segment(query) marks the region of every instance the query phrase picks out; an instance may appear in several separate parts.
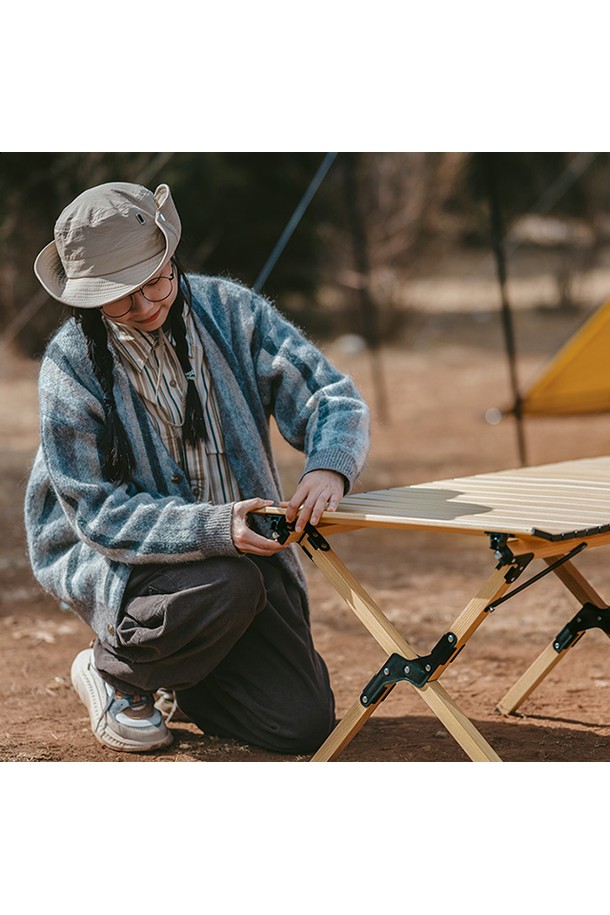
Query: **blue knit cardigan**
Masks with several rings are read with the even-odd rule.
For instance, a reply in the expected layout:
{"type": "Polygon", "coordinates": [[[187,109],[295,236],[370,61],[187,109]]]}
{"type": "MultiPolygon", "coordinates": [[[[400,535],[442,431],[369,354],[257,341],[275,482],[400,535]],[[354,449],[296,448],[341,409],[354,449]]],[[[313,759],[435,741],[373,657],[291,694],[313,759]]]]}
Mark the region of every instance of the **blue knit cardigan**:
{"type": "MultiPolygon", "coordinates": [[[[39,384],[41,442],[28,483],[25,506],[27,542],[33,573],[45,591],[71,606],[99,637],[116,646],[117,616],[133,565],[193,561],[215,556],[238,556],[231,537],[231,504],[214,505],[196,501],[182,469],[171,459],[117,356],[115,363],[115,399],[135,456],[135,470],[126,484],[118,486],[103,479],[101,442],[105,415],[102,390],[94,375],[81,328],[69,319],[50,341],[41,366],[39,384]]],[[[227,454],[244,499],[258,496],[275,500],[284,498],[270,444],[269,419],[273,415],[283,438],[306,455],[303,473],[324,467],[342,473],[350,489],[363,467],[368,447],[369,421],[367,409],[350,379],[336,370],[320,352],[264,298],[235,282],[190,274],[194,319],[202,338],[218,400],[227,454]]],[[[280,560],[305,594],[305,580],[293,547],[279,553],[280,560]]],[[[264,519],[256,518],[255,529],[270,534],[264,519]]]]}

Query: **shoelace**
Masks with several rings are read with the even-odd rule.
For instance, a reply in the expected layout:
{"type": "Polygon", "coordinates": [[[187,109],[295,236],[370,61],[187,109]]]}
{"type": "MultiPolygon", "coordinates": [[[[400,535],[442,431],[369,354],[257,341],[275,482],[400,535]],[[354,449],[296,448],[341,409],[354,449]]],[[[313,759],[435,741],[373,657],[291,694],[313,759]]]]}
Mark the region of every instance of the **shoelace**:
{"type": "MultiPolygon", "coordinates": [[[[130,706],[135,707],[139,705],[145,705],[147,701],[152,697],[139,694],[131,695],[114,689],[105,683],[106,692],[108,696],[108,700],[106,705],[102,711],[95,726],[94,732],[96,732],[115,699],[119,698],[124,698],[128,700],[130,706]],[[111,689],[111,694],[107,691],[111,689]]],[[[175,709],[172,709],[172,714],[174,713],[175,709]]]]}
{"type": "Polygon", "coordinates": [[[164,716],[166,724],[171,721],[178,707],[175,692],[171,689],[161,688],[157,690],[159,698],[171,702],[171,709],[169,713],[164,716]]]}
{"type": "Polygon", "coordinates": [[[94,730],[95,734],[97,732],[99,727],[106,715],[111,705],[114,700],[114,694],[108,696],[108,700],[106,705],[102,711],[99,717],[94,730]]]}

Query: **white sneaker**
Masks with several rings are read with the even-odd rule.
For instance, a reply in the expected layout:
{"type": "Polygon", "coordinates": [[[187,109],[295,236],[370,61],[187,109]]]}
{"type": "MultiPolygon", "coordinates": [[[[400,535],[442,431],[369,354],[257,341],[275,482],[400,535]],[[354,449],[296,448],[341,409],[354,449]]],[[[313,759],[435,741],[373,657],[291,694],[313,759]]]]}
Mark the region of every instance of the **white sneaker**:
{"type": "Polygon", "coordinates": [[[160,712],[154,707],[152,695],[144,693],[129,695],[116,690],[103,680],[94,665],[92,648],[79,652],[72,665],[71,672],[72,685],[89,712],[93,734],[100,743],[114,750],[126,752],[145,752],[170,745],[173,740],[160,712]]]}

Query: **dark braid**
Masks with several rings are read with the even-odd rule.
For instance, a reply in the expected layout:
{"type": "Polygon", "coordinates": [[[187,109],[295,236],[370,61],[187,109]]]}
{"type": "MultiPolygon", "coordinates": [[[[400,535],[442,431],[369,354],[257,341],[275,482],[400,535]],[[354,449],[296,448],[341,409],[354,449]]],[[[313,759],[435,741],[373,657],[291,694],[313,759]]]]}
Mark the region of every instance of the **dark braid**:
{"type": "Polygon", "coordinates": [[[178,260],[174,255],[173,261],[177,271],[178,279],[178,292],[168,318],[170,328],[174,339],[176,354],[187,381],[187,387],[183,430],[184,440],[193,446],[204,437],[205,426],[202,406],[195,382],[195,377],[189,357],[186,330],[183,314],[185,303],[189,309],[191,305],[191,288],[187,277],[184,273],[178,260]]]}
{"type": "MultiPolygon", "coordinates": [[[[125,429],[117,413],[114,392],[113,357],[108,347],[107,329],[99,309],[73,309],[74,317],[81,326],[87,342],[87,347],[95,375],[102,388],[104,405],[106,412],[106,424],[103,444],[104,454],[103,474],[108,480],[119,483],[127,481],[135,465],[133,454],[125,429]]],[[[169,327],[174,338],[176,353],[187,381],[186,401],[185,405],[184,438],[191,446],[204,437],[205,426],[202,407],[195,383],[195,378],[189,358],[185,324],[183,316],[184,306],[191,307],[191,290],[189,282],[176,256],[172,258],[176,268],[178,279],[178,291],[164,327],[169,327]]]]}
{"type": "Polygon", "coordinates": [[[134,467],[134,460],[128,437],[117,412],[113,389],[114,382],[113,367],[113,358],[108,346],[107,331],[101,313],[98,309],[75,310],[74,314],[77,321],[81,326],[87,342],[88,353],[92,363],[94,373],[102,388],[106,419],[103,443],[104,457],[103,474],[109,481],[119,483],[127,481],[134,467]]]}

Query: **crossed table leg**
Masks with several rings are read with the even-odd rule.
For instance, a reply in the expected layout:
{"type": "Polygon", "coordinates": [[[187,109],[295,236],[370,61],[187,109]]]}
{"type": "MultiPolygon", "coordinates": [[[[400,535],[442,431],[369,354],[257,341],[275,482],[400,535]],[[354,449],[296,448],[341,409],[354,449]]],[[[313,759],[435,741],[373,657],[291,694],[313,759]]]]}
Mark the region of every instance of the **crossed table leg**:
{"type": "Polygon", "coordinates": [[[307,533],[297,542],[322,572],[383,649],[391,653],[387,663],[349,710],[329,737],[312,758],[312,761],[329,761],[337,758],[396,683],[404,679],[417,688],[423,699],[472,761],[501,761],[497,754],[438,681],[440,676],[488,614],[490,606],[501,597],[524,567],[518,560],[508,566],[500,564],[458,617],[451,629],[439,642],[429,657],[421,659],[390,622],[357,580],[345,566],[316,529],[308,526],[307,533]]]}
{"type": "MultiPolygon", "coordinates": [[[[508,545],[506,536],[490,534],[498,564],[487,580],[455,620],[450,631],[443,636],[428,656],[420,657],[389,621],[367,592],[336,555],[319,530],[308,525],[305,534],[294,539],[326,577],[382,648],[390,653],[387,663],[369,682],[362,693],[311,760],[315,762],[335,760],[398,682],[405,680],[415,687],[423,699],[472,761],[502,761],[498,755],[439,682],[439,678],[489,613],[496,605],[552,570],[578,600],[587,602],[581,610],[599,615],[606,611],[598,594],[570,562],[571,557],[587,546],[585,542],[567,545],[562,554],[556,554],[557,546],[534,544],[517,544],[521,551],[513,553],[508,545]],[[504,597],[506,592],[533,558],[544,558],[549,566],[504,597]]],[[[581,637],[585,629],[601,623],[582,623],[578,616],[560,633],[563,643],[559,645],[556,638],[500,702],[497,709],[505,715],[515,709],[535,688],[569,648],[581,637]]],[[[602,626],[610,636],[610,616],[602,626]]],[[[325,532],[333,532],[330,526],[325,532]]]]}
{"type": "MultiPolygon", "coordinates": [[[[581,609],[576,615],[549,644],[499,702],[497,708],[501,713],[507,715],[513,713],[575,644],[582,638],[588,628],[601,627],[610,637],[610,621],[608,609],[599,594],[573,565],[570,561],[553,570],[557,576],[582,605],[581,609]]],[[[552,565],[554,557],[548,557],[545,562],[552,565]]]]}

